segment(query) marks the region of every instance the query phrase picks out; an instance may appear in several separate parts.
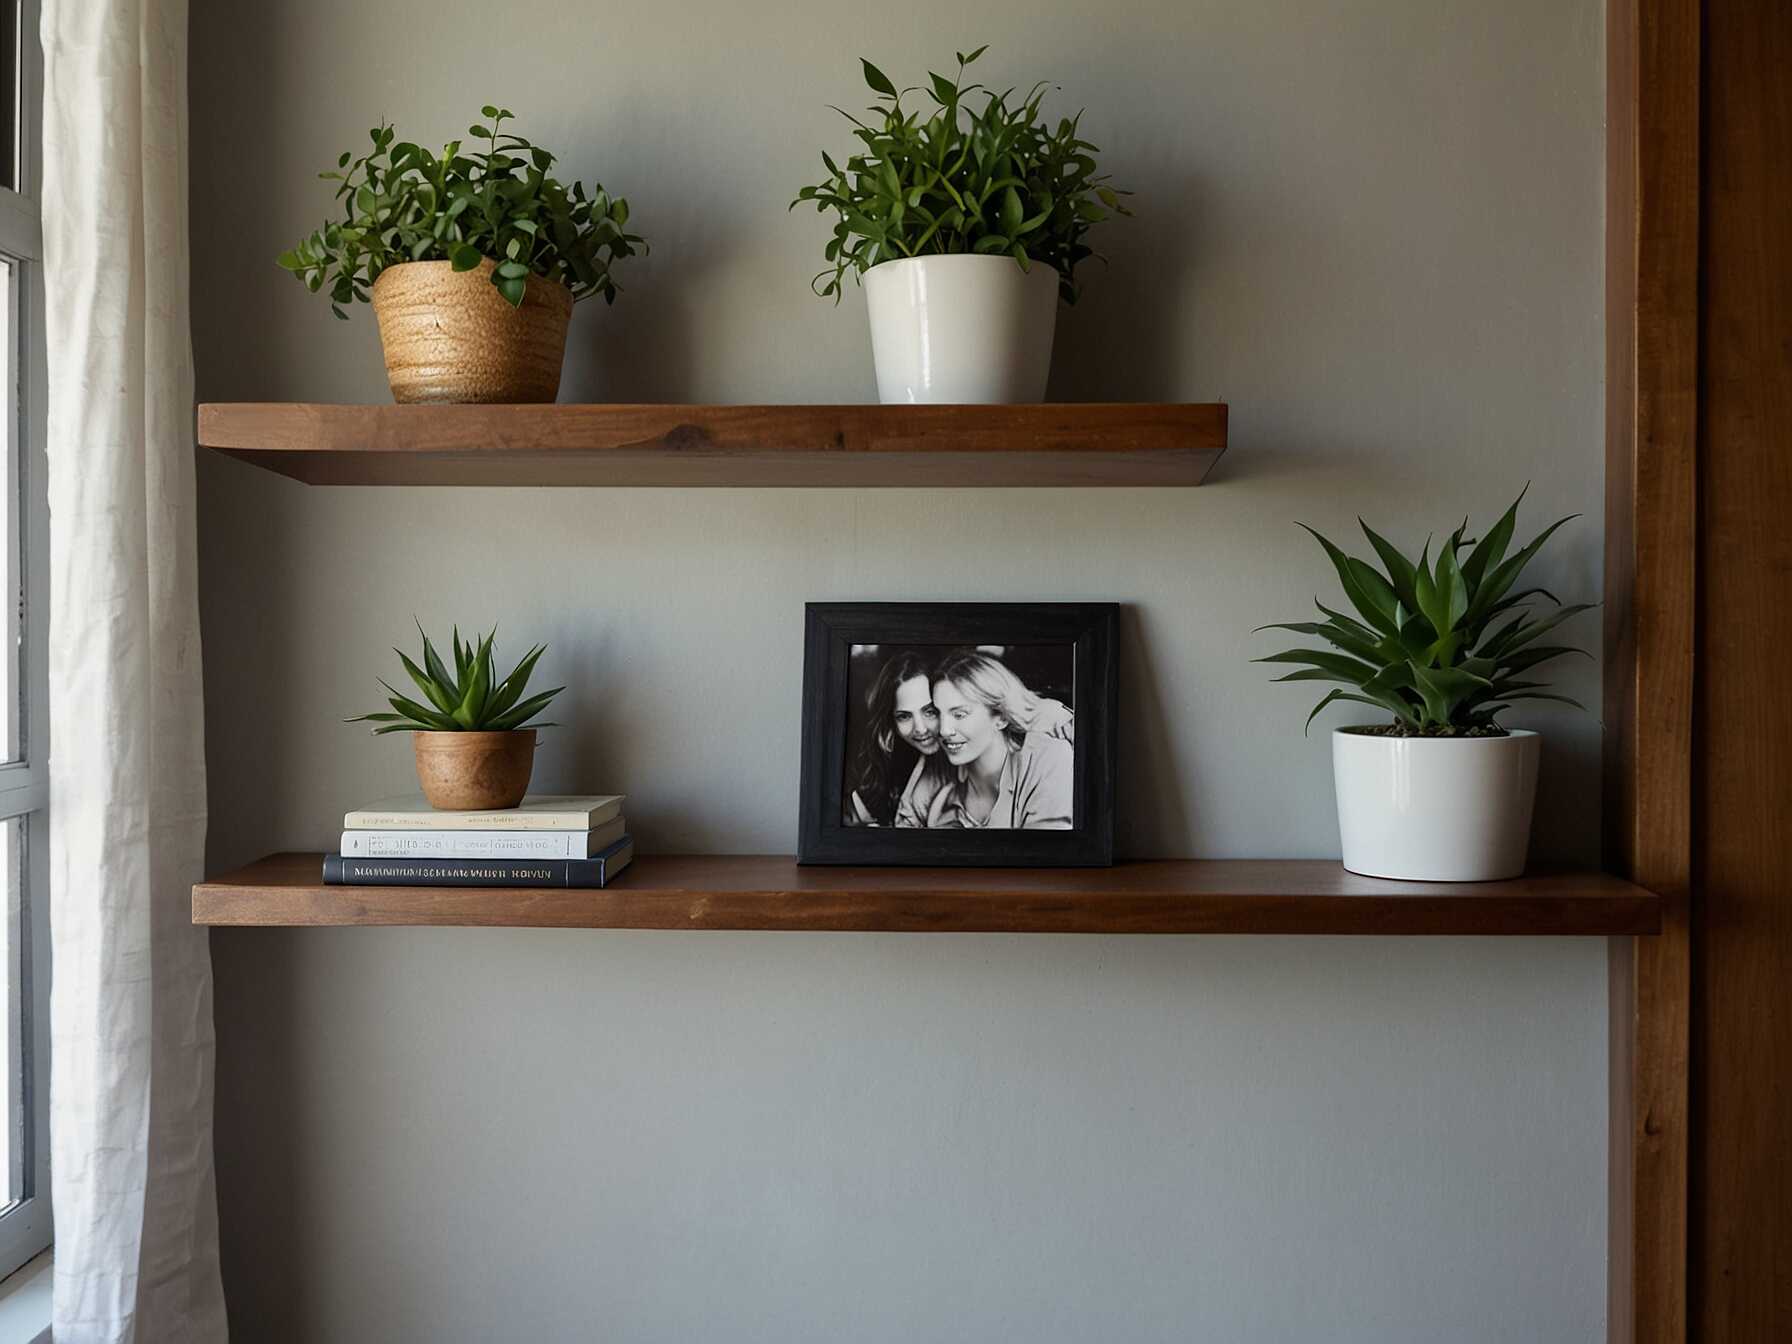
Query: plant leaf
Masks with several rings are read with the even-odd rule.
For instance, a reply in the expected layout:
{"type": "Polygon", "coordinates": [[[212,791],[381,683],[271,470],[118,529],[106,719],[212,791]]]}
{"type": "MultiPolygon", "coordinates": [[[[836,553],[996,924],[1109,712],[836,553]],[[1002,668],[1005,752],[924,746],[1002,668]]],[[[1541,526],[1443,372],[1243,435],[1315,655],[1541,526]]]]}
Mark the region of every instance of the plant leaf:
{"type": "Polygon", "coordinates": [[[453,719],[463,730],[472,731],[483,728],[484,708],[489,689],[490,649],[493,634],[488,634],[483,639],[473,660],[471,675],[460,703],[453,711],[453,719]]]}
{"type": "Polygon", "coordinates": [[[493,731],[507,731],[526,725],[528,719],[548,705],[566,687],[557,687],[526,700],[492,722],[488,727],[493,731]]]}
{"type": "Polygon", "coordinates": [[[1490,567],[1497,567],[1504,557],[1514,531],[1518,509],[1528,489],[1528,482],[1518,497],[1492,529],[1481,539],[1462,566],[1462,574],[1472,589],[1478,588],[1490,567]]]}
{"type": "Polygon", "coordinates": [[[491,695],[487,708],[487,716],[500,716],[513,707],[519,698],[539,658],[545,651],[545,646],[537,645],[524,657],[491,695]]]}
{"type": "MultiPolygon", "coordinates": [[[[1415,570],[1414,583],[1418,611],[1431,628],[1434,644],[1447,636],[1451,627],[1447,617],[1447,607],[1442,601],[1430,569],[1429,552],[1429,541],[1427,541],[1415,570]]],[[[1427,652],[1427,660],[1434,656],[1427,652]]]]}
{"type": "Polygon", "coordinates": [[[387,690],[392,707],[409,718],[436,731],[453,731],[458,727],[453,718],[430,709],[401,695],[381,679],[380,684],[387,690]]]}
{"type": "MultiPolygon", "coordinates": [[[[1584,604],[1567,605],[1536,620],[1527,622],[1522,617],[1513,623],[1516,628],[1506,627],[1500,633],[1497,655],[1510,654],[1579,613],[1593,609],[1594,604],[1584,604]]],[[[1480,650],[1484,656],[1489,656],[1489,650],[1480,650]]]]}
{"type": "MultiPolygon", "coordinates": [[[[1303,728],[1303,736],[1307,735],[1312,721],[1322,710],[1335,701],[1350,701],[1385,710],[1390,708],[1386,702],[1339,688],[1328,693],[1311,711],[1303,728]]],[[[1397,712],[1396,716],[1409,723],[1413,722],[1412,717],[1409,713],[1397,712]]]]}
{"type": "Polygon", "coordinates": [[[1370,625],[1388,635],[1398,637],[1400,632],[1395,613],[1400,601],[1388,581],[1367,565],[1346,555],[1325,537],[1305,524],[1299,524],[1318,541],[1332,562],[1347,596],[1357,610],[1370,625]]]}
{"type": "Polygon", "coordinates": [[[450,675],[420,623],[414,616],[419,634],[423,642],[424,666],[430,677],[438,683],[451,701],[457,702],[461,692],[458,683],[458,678],[450,675]]]}
{"type": "Polygon", "coordinates": [[[1252,660],[1264,663],[1303,663],[1322,670],[1339,680],[1360,686],[1374,678],[1380,670],[1372,664],[1341,654],[1325,650],[1294,649],[1252,660]]]}
{"type": "Polygon", "coordinates": [[[1467,611],[1469,603],[1468,588],[1459,569],[1454,545],[1446,545],[1440,552],[1436,566],[1436,584],[1445,624],[1438,632],[1444,636],[1455,630],[1467,611]]]}
{"type": "Polygon", "coordinates": [[[1393,545],[1374,531],[1359,517],[1359,526],[1383,562],[1393,589],[1404,605],[1415,612],[1418,608],[1414,586],[1414,565],[1393,545]]]}
{"type": "Polygon", "coordinates": [[[1277,623],[1256,629],[1283,629],[1296,633],[1320,636],[1348,654],[1373,664],[1382,660],[1377,640],[1372,633],[1330,622],[1324,623],[1302,622],[1298,623],[1277,623]]]}
{"type": "Polygon", "coordinates": [[[877,92],[893,98],[897,97],[897,90],[888,78],[875,66],[866,59],[861,58],[864,78],[867,85],[877,92]]]}
{"type": "Polygon", "coordinates": [[[1456,668],[1427,668],[1410,659],[1406,666],[1412,675],[1414,685],[1425,705],[1426,721],[1446,726],[1455,722],[1457,708],[1472,692],[1489,688],[1488,680],[1456,668]]]}
{"type": "Polygon", "coordinates": [[[407,673],[427,699],[442,713],[451,713],[455,705],[445,691],[437,682],[423,672],[402,650],[394,649],[407,673]]]}
{"type": "Polygon", "coordinates": [[[1511,586],[1517,576],[1559,527],[1580,515],[1570,515],[1554,522],[1517,554],[1501,562],[1487,577],[1477,592],[1468,614],[1468,622],[1473,625],[1477,618],[1486,614],[1511,586]]]}
{"type": "Polygon", "coordinates": [[[1585,650],[1571,646],[1539,646],[1507,654],[1494,661],[1498,670],[1506,672],[1519,672],[1562,656],[1575,655],[1591,658],[1591,654],[1585,650]]]}

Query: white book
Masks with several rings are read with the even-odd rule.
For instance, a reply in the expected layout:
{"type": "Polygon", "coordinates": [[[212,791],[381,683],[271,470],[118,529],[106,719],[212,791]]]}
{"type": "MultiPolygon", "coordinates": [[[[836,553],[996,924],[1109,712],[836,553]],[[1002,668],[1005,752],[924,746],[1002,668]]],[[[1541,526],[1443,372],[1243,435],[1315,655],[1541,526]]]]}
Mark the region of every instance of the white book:
{"type": "Polygon", "coordinates": [[[421,793],[380,800],[345,815],[344,830],[435,831],[591,831],[620,815],[623,795],[529,795],[515,808],[492,811],[441,811],[431,808],[421,793]]]}
{"type": "Polygon", "coordinates": [[[350,830],[342,832],[340,853],[345,857],[376,858],[524,859],[551,858],[585,859],[595,857],[626,834],[626,820],[619,816],[588,832],[568,831],[350,830]]]}

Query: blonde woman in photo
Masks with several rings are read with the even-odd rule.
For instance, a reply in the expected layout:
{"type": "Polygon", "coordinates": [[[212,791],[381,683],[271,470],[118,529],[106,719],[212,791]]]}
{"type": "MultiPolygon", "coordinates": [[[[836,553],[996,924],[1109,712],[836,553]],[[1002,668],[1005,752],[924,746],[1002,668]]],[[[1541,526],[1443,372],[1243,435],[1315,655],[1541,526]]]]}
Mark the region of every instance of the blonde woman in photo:
{"type": "Polygon", "coordinates": [[[975,649],[951,652],[933,672],[931,701],[938,718],[941,749],[953,772],[928,803],[925,824],[930,828],[997,829],[1071,829],[1074,824],[1074,755],[1071,712],[1057,701],[1038,698],[1000,659],[975,649]]]}

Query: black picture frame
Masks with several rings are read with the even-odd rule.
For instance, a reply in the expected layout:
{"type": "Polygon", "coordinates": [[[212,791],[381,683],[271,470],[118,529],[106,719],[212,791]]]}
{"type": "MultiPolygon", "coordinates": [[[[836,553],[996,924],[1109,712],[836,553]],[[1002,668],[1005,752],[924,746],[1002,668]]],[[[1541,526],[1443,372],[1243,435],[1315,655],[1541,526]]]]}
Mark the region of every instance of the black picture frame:
{"type": "Polygon", "coordinates": [[[798,862],[804,864],[874,866],[1107,866],[1113,863],[1118,603],[955,603],[872,602],[806,604],[801,783],[798,862]],[[850,655],[854,645],[1074,644],[1075,714],[1073,826],[1068,830],[961,830],[847,826],[844,819],[850,655]]]}

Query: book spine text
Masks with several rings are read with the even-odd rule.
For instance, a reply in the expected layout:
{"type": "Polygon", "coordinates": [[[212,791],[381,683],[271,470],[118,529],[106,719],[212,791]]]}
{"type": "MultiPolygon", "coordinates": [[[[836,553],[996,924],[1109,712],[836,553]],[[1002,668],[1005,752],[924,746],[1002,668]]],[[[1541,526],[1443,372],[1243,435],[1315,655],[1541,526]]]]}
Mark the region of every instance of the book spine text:
{"type": "Polygon", "coordinates": [[[325,884],[403,886],[600,887],[625,864],[633,847],[625,846],[618,852],[591,859],[516,859],[364,858],[334,854],[325,856],[323,878],[325,884]]]}

